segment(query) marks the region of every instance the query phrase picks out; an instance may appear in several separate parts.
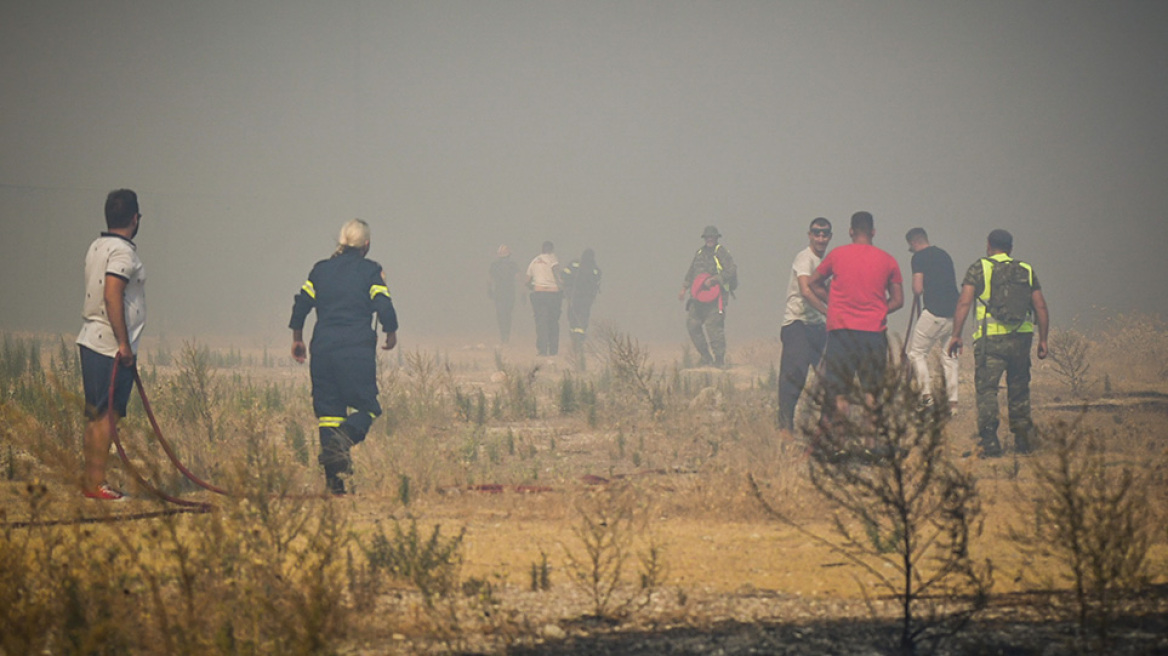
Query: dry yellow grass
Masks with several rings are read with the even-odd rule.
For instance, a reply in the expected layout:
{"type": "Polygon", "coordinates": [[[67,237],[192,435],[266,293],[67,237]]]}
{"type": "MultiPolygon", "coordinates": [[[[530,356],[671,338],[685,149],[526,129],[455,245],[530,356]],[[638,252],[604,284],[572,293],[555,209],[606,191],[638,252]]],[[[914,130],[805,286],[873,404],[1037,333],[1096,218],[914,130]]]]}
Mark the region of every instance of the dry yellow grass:
{"type": "MultiPolygon", "coordinates": [[[[840,555],[768,516],[752,496],[746,475],[753,474],[766,500],[815,534],[832,539],[831,510],[806,481],[806,456],[798,441],[773,429],[769,380],[779,355],[773,339],[731,350],[732,369],[680,371],[681,347],[668,345],[645,346],[666,394],[666,410],[657,412],[628,392],[615,399],[602,360],[591,361],[587,374],[570,374],[603,390],[595,418],[580,409],[564,414],[557,407],[569,363],[538,362],[515,349],[499,354],[478,346],[423,344],[383,357],[383,402],[396,424],[386,435],[389,418],[378,421],[367,442],[356,449],[356,496],[319,502],[340,511],[357,544],[394,519],[416,518],[419,528],[441,525],[446,536],[465,528],[460,577],[493,583],[496,601],[520,610],[509,631],[522,631],[524,614],[553,622],[589,612],[572,580],[577,574],[567,554],[580,551],[578,501],[606,486],[632,485],[646,521],[632,548],[639,554],[651,540],[663,548],[661,591],[673,604],[660,615],[695,624],[715,619],[718,598],[766,593],[794,599],[855,601],[875,591],[874,582],[840,555]],[[453,397],[476,398],[480,389],[487,404],[482,424],[458,414],[453,397]],[[552,590],[530,594],[531,569],[546,557],[552,590]],[[536,418],[526,417],[504,401],[521,392],[536,398],[536,418]],[[525,393],[508,386],[524,376],[533,384],[525,393]],[[500,494],[480,491],[485,483],[503,486],[500,494]],[[402,504],[403,483],[409,488],[408,504],[402,504]],[[540,490],[521,494],[518,485],[540,490]]],[[[243,348],[239,365],[215,369],[214,419],[221,442],[208,442],[199,426],[183,425],[167,415],[183,392],[180,366],[143,359],[150,392],[164,429],[200,473],[246,487],[248,472],[236,466],[254,456],[242,444],[263,445],[267,465],[286,476],[285,489],[307,494],[320,490],[306,368],[292,366],[282,357],[243,348]],[[294,453],[297,434],[307,441],[307,459],[294,453]]],[[[973,545],[975,559],[995,563],[995,595],[1032,589],[1041,584],[1067,585],[1058,562],[1027,559],[1008,536],[1010,528],[1026,530],[1028,497],[1034,492],[1033,463],[1050,455],[983,461],[958,457],[972,447],[975,430],[971,355],[962,358],[962,405],[948,426],[950,455],[978,478],[985,528],[973,545]]],[[[5,402],[5,466],[15,479],[5,485],[6,522],[28,519],[26,481],[44,480],[48,491],[36,510],[40,519],[64,519],[159,509],[143,497],[112,508],[78,500],[72,488],[76,453],[48,410],[24,407],[11,399],[5,402]]],[[[1146,494],[1159,518],[1164,516],[1168,492],[1163,466],[1168,440],[1168,415],[1162,406],[1119,406],[1085,413],[1084,424],[1108,434],[1108,455],[1115,466],[1141,467],[1151,472],[1146,494]]],[[[427,632],[470,631],[469,619],[454,627],[383,601],[377,606],[393,616],[383,628],[374,628],[364,611],[332,639],[391,641],[394,631],[421,640],[427,632]]],[[[1080,411],[1063,403],[1066,390],[1039,364],[1033,385],[1036,420],[1073,419],[1080,411]]],[[[140,461],[162,473],[168,467],[148,444],[148,427],[137,412],[123,427],[140,461]]],[[[1144,375],[1112,378],[1113,394],[1168,391],[1168,382],[1144,375]]],[[[1160,529],[1148,560],[1153,581],[1163,582],[1168,571],[1167,535],[1160,529]]],[[[157,546],[149,519],[116,529],[148,551],[157,546]]],[[[629,587],[635,589],[636,554],[627,569],[629,587]]],[[[178,492],[186,490],[172,473],[162,481],[178,492]]],[[[214,502],[206,492],[187,495],[214,502]]]]}

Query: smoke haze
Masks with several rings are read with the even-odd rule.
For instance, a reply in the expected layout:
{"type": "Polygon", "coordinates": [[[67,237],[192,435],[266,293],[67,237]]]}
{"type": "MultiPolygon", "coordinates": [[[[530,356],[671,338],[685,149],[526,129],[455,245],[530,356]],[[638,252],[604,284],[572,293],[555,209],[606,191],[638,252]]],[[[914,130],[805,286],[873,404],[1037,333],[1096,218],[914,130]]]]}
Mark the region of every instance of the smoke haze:
{"type": "MultiPolygon", "coordinates": [[[[372,224],[372,257],[383,264],[400,318],[403,343],[423,333],[493,343],[497,335],[485,277],[499,243],[509,244],[522,269],[549,239],[564,263],[592,247],[605,276],[592,321],[611,321],[641,338],[687,342],[678,291],[704,225],[715,224],[739,265],[741,285],[726,319],[730,345],[778,334],[788,269],[816,215],[831,219],[841,246],[851,213],[867,209],[876,217],[876,243],[898,257],[906,278],[910,272],[904,232],[919,224],[963,268],[983,254],[986,233],[1000,226],[1015,233],[1015,255],[1035,265],[1056,325],[1094,326],[1129,310],[1168,314],[1168,220],[1168,4],[1155,2],[546,2],[196,2],[130,0],[97,2],[10,2],[0,29],[0,218],[4,225],[0,329],[72,333],[80,326],[83,257],[88,244],[104,227],[102,207],[107,191],[124,186],[138,191],[144,217],[137,242],[148,273],[149,335],[257,335],[283,345],[292,298],[314,262],[331,254],[341,223],[356,216],[372,224]]],[[[529,307],[517,304],[515,344],[532,333],[529,307]]]]}

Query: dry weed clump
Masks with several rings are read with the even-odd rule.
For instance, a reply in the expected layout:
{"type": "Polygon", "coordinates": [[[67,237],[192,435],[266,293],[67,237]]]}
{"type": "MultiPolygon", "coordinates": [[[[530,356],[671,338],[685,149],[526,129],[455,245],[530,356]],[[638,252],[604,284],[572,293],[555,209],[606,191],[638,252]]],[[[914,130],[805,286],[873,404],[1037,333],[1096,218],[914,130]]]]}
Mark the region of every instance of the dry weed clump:
{"type": "Polygon", "coordinates": [[[627,402],[646,404],[652,413],[658,414],[664,411],[666,402],[664,385],[655,367],[650,361],[650,351],[631,335],[623,332],[610,324],[599,328],[596,332],[607,348],[607,372],[611,379],[611,384],[614,400],[623,408],[627,402]]]}
{"type": "Polygon", "coordinates": [[[219,422],[224,412],[223,403],[227,398],[221,392],[218,377],[212,364],[211,352],[207,346],[188,340],[180,351],[177,362],[178,372],[168,383],[169,394],[164,397],[170,401],[162,406],[166,416],[180,425],[194,427],[203,432],[207,443],[215,443],[220,437],[219,422]]]}
{"type": "Polygon", "coordinates": [[[1108,324],[1108,328],[1100,335],[1097,353],[1101,359],[1100,364],[1106,365],[1107,370],[1117,374],[1116,379],[1122,378],[1137,381],[1147,381],[1159,384],[1168,380],[1168,324],[1163,317],[1141,312],[1118,314],[1108,324]]]}
{"type": "MultiPolygon", "coordinates": [[[[1074,421],[1058,421],[1041,431],[1047,457],[1032,462],[1035,484],[1033,494],[1020,494],[1019,498],[1030,498],[1027,506],[1028,524],[1012,527],[1011,537],[1030,558],[1054,561],[1060,566],[1062,583],[1069,583],[1074,597],[1075,620],[1084,632],[1091,633],[1105,647],[1117,615],[1150,583],[1148,553],[1155,539],[1157,522],[1147,493],[1153,468],[1133,463],[1116,465],[1108,455],[1102,432],[1086,427],[1081,416],[1074,421]]],[[[1057,582],[1048,580],[1035,582],[1052,588],[1057,582]]]]}
{"type": "Polygon", "coordinates": [[[1086,336],[1072,329],[1057,329],[1052,331],[1049,340],[1049,357],[1051,369],[1057,378],[1068,387],[1072,395],[1078,398],[1087,398],[1093,390],[1094,386],[1089,376],[1090,366],[1087,355],[1092,346],[1086,336]]]}
{"type": "Polygon", "coordinates": [[[647,606],[667,575],[664,547],[655,537],[650,525],[651,505],[645,496],[632,484],[612,484],[586,493],[575,503],[576,523],[571,529],[577,543],[564,549],[571,580],[585,592],[591,602],[595,618],[620,618],[647,606]],[[637,567],[635,574],[630,574],[629,567],[637,567]]]}
{"type": "MultiPolygon", "coordinates": [[[[255,394],[238,378],[231,380],[232,404],[212,433],[202,423],[170,436],[185,458],[202,456],[218,482],[234,495],[215,499],[214,511],[191,515],[182,508],[154,506],[145,491],[129,512],[124,505],[95,504],[76,495],[77,450],[82,427],[79,395],[61,388],[58,378],[72,375],[68,359],[62,358],[35,376],[27,367],[16,380],[4,383],[25,390],[20,405],[4,400],[5,440],[34,449],[53,485],[29,483],[15,502],[6,504],[0,538],[0,629],[4,653],[148,654],[321,653],[331,651],[345,634],[350,608],[343,602],[346,586],[340,561],[351,533],[340,506],[303,493],[305,468],[281,440],[282,391],[255,394]]],[[[179,495],[192,489],[178,479],[155,442],[145,440],[152,431],[139,405],[120,428],[135,465],[152,483],[179,495]]],[[[200,368],[210,360],[205,351],[192,348],[188,352],[188,365],[200,368]]],[[[156,385],[162,406],[170,405],[171,384],[156,385]]],[[[201,387],[211,400],[213,386],[201,387]]]]}
{"type": "MultiPolygon", "coordinates": [[[[123,549],[104,529],[79,526],[25,529],[6,524],[0,532],[0,645],[4,654],[63,653],[90,654],[112,654],[129,653],[140,644],[140,634],[149,628],[130,602],[143,589],[128,572],[123,549]]],[[[7,506],[10,510],[24,509],[30,518],[42,519],[41,507],[48,501],[49,487],[35,481],[24,486],[19,499],[7,506]]]]}
{"type": "MultiPolygon", "coordinates": [[[[900,604],[899,649],[906,654],[949,638],[986,606],[992,582],[992,565],[975,561],[971,548],[982,527],[981,507],[975,478],[948,459],[946,444],[947,409],[941,404],[922,407],[914,384],[891,364],[877,392],[867,395],[854,382],[844,396],[848,407],[835,410],[831,420],[804,426],[810,446],[807,472],[812,487],[832,508],[835,538],[818,534],[770,503],[755,486],[756,497],[773,517],[812,538],[818,544],[837,553],[865,574],[864,579],[900,604]]],[[[837,404],[822,388],[814,393],[816,405],[837,404]]]]}
{"type": "Polygon", "coordinates": [[[410,583],[418,590],[427,606],[433,608],[436,599],[450,595],[457,588],[461,558],[461,548],[465,533],[465,528],[452,537],[444,539],[441,534],[441,525],[435,524],[428,538],[419,533],[416,518],[411,518],[407,527],[403,528],[400,522],[394,519],[392,535],[387,535],[379,521],[367,544],[360,543],[367,565],[365,576],[372,586],[379,586],[383,578],[389,577],[410,583]]]}
{"type": "MultiPolygon", "coordinates": [[[[47,518],[38,509],[50,492],[47,486],[29,485],[22,502],[32,526],[6,525],[0,537],[0,631],[4,653],[146,654],[151,653],[200,654],[271,653],[312,654],[330,651],[345,635],[349,607],[342,601],[345,589],[344,571],[338,559],[349,539],[348,523],[337,503],[272,498],[272,491],[254,489],[244,497],[223,499],[215,512],[196,514],[157,512],[151,521],[117,521],[118,515],[100,514],[97,523],[37,523],[47,518]]],[[[113,512],[71,497],[77,515],[113,512]]]]}
{"type": "Polygon", "coordinates": [[[384,368],[379,380],[380,400],[385,416],[385,434],[392,436],[400,427],[419,426],[429,427],[440,426],[449,421],[453,414],[454,383],[449,367],[443,365],[440,355],[417,351],[407,352],[403,351],[399,353],[402,366],[384,368]]]}

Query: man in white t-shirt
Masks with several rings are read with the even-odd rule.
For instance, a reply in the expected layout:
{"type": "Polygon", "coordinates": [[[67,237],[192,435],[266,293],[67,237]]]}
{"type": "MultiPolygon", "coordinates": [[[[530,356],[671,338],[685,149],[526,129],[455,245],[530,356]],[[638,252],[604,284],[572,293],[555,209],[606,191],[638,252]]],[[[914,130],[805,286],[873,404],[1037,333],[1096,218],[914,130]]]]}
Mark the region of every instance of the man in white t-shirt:
{"type": "Polygon", "coordinates": [[[86,292],[83,307],[83,325],[76,341],[79,346],[86,406],[85,411],[87,422],[84,439],[84,468],[81,491],[85,497],[106,500],[118,500],[125,497],[122,493],[110,487],[104,478],[111,440],[109,411],[116,412],[115,419],[124,417],[133,385],[136,355],[146,316],[145,293],[145,271],[132,240],[138,232],[141,218],[136,193],[125,188],[109,192],[105,205],[107,230],[91,244],[85,259],[86,292]],[[113,408],[110,408],[110,386],[116,360],[117,374],[113,386],[113,408]]]}
{"type": "Polygon", "coordinates": [[[537,337],[537,355],[554,357],[558,354],[559,330],[559,321],[562,311],[562,297],[558,269],[558,259],[554,253],[554,244],[550,241],[545,241],[542,246],[542,253],[531,261],[526,272],[537,337]]]}
{"type": "Polygon", "coordinates": [[[784,319],[781,329],[782,350],[779,377],[779,424],[782,429],[793,431],[795,410],[806,382],[808,369],[817,365],[822,355],[826,341],[826,304],[813,293],[809,286],[810,278],[822,260],[832,236],[831,222],[821,217],[812,220],[808,234],[809,246],[797,254],[792,265],[787,291],[784,319]]]}

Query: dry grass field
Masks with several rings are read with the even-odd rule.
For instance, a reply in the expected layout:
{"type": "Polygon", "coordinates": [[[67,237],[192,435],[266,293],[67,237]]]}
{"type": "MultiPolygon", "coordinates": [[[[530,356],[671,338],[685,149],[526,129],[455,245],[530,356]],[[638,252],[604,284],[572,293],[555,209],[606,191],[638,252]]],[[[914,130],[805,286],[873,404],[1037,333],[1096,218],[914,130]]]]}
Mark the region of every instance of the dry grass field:
{"type": "MultiPolygon", "coordinates": [[[[0,654],[773,653],[1168,653],[1168,328],[1157,317],[1129,316],[1106,334],[1055,333],[1052,358],[1034,364],[1033,403],[1042,445],[1035,455],[987,460],[962,456],[974,447],[973,355],[962,355],[962,402],[954,414],[924,412],[892,393],[878,412],[893,455],[852,462],[817,457],[804,434],[788,435],[775,429],[778,340],[731,345],[728,370],[691,368],[696,356],[679,344],[646,344],[610,325],[595,329],[581,368],[571,356],[536,361],[526,348],[404,340],[397,351],[380,355],[382,417],[354,454],[353,495],[326,499],[318,467],[307,367],[294,365],[283,349],[195,341],[146,343],[138,366],[162,431],[191,471],[231,493],[217,496],[184,479],[157,444],[140,402],[134,402],[120,432],[134,468],[169,495],[205,504],[185,507],[157,500],[115,458],[110,482],[134,495],[124,504],[81,500],[76,490],[82,417],[76,353],[68,338],[5,334],[0,361],[0,481],[0,654]]],[[[801,420],[816,414],[811,402],[801,407],[801,420]]]]}

